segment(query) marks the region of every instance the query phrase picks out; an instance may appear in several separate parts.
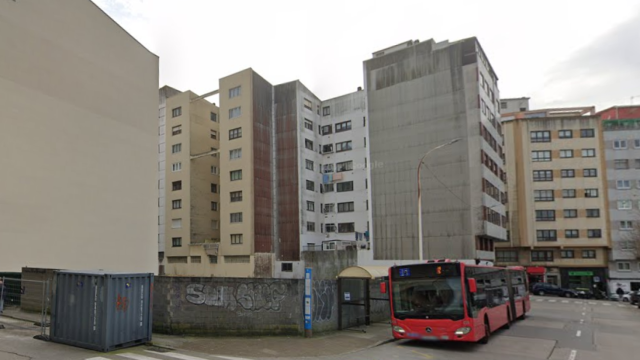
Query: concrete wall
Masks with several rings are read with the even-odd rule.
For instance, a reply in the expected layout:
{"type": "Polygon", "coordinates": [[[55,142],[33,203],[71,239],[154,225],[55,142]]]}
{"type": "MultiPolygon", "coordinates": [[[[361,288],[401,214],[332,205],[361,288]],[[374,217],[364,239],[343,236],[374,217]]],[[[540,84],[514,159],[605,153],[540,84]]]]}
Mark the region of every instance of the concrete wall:
{"type": "Polygon", "coordinates": [[[0,121],[0,151],[5,155],[0,158],[1,182],[4,189],[0,211],[0,235],[4,249],[0,254],[0,271],[18,271],[24,266],[76,269],[99,268],[121,271],[157,272],[157,165],[158,57],[149,52],[89,0],[53,1],[0,1],[0,107],[3,111],[0,121]]]}
{"type": "Polygon", "coordinates": [[[335,280],[339,273],[343,270],[349,267],[358,265],[357,260],[357,250],[353,249],[337,251],[311,251],[302,253],[302,259],[306,267],[313,268],[313,279],[330,280],[335,280]]]}

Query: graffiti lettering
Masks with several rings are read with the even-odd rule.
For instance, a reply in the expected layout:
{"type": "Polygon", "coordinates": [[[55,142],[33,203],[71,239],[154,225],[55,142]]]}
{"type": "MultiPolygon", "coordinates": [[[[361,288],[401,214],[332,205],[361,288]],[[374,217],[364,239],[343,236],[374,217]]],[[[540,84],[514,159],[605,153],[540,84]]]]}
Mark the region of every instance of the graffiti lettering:
{"type": "Polygon", "coordinates": [[[329,321],[332,319],[336,298],[336,284],[334,281],[324,280],[318,280],[313,282],[312,314],[314,322],[322,322],[329,321]]]}
{"type": "Polygon", "coordinates": [[[186,300],[192,304],[220,307],[232,311],[236,310],[277,312],[281,311],[283,301],[287,295],[288,289],[287,284],[275,282],[276,283],[256,283],[240,284],[236,287],[230,286],[213,286],[198,284],[191,284],[186,287],[186,300]]]}

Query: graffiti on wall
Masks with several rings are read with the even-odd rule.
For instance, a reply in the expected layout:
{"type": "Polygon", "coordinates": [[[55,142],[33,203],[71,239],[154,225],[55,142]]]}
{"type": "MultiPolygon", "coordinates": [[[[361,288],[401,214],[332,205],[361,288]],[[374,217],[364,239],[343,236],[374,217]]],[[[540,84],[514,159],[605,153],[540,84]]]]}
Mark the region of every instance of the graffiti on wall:
{"type": "Polygon", "coordinates": [[[330,321],[333,315],[336,298],[336,282],[328,280],[317,280],[313,282],[312,314],[313,322],[323,322],[330,321]]]}
{"type": "Polygon", "coordinates": [[[190,304],[220,307],[232,311],[240,310],[251,311],[256,311],[279,312],[282,308],[282,303],[289,293],[287,284],[280,282],[272,283],[244,283],[231,286],[212,286],[200,284],[191,284],[186,287],[186,299],[190,304]]]}

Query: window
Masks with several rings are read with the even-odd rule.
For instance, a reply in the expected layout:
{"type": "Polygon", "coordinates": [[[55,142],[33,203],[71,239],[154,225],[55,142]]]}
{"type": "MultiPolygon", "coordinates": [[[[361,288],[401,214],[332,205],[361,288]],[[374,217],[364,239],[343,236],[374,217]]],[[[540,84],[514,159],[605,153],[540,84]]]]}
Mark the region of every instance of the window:
{"type": "Polygon", "coordinates": [[[188,258],[185,256],[169,256],[168,255],[167,260],[169,264],[176,263],[182,263],[186,264],[188,258]]]}
{"type": "Polygon", "coordinates": [[[337,183],[337,192],[342,192],[353,191],[353,181],[347,181],[349,182],[345,182],[337,183]]]}
{"type": "Polygon", "coordinates": [[[534,190],[534,201],[554,201],[554,191],[552,190],[534,190]]]}
{"type": "Polygon", "coordinates": [[[328,233],[332,232],[336,232],[336,226],[337,225],[329,223],[331,224],[325,224],[325,232],[328,233]]]}
{"type": "Polygon", "coordinates": [[[309,109],[307,110],[313,111],[313,105],[311,101],[305,98],[303,100],[303,104],[304,108],[309,109]]]}
{"type": "Polygon", "coordinates": [[[306,190],[313,191],[315,190],[315,183],[313,181],[307,180],[306,181],[306,190]]]}
{"type": "Polygon", "coordinates": [[[613,149],[619,150],[620,149],[627,149],[627,141],[625,140],[614,140],[613,145],[613,149]]]}
{"type": "Polygon", "coordinates": [[[599,218],[600,216],[600,210],[598,209],[586,209],[586,217],[589,218],[599,218]]]}
{"type": "Polygon", "coordinates": [[[333,192],[334,190],[334,184],[332,183],[330,184],[323,184],[323,193],[333,192]]]}
{"type": "Polygon", "coordinates": [[[310,150],[314,150],[314,148],[313,141],[309,140],[310,139],[305,139],[305,148],[310,150]]]}
{"type": "Polygon", "coordinates": [[[333,152],[333,144],[322,145],[322,150],[321,152],[322,154],[331,153],[333,152]]]}
{"type": "Polygon", "coordinates": [[[335,124],[335,132],[337,133],[350,130],[351,130],[352,127],[350,119],[349,121],[347,121],[335,124]]]}
{"type": "Polygon", "coordinates": [[[293,264],[291,263],[281,263],[281,271],[284,272],[292,272],[293,270],[293,264]]]}
{"type": "Polygon", "coordinates": [[[173,237],[172,240],[172,247],[181,247],[182,245],[182,238],[180,237],[173,237]]]}
{"type": "Polygon", "coordinates": [[[181,162],[176,162],[178,163],[173,163],[172,166],[172,172],[176,172],[181,171],[181,162]]]}
{"type": "Polygon", "coordinates": [[[635,159],[634,161],[635,167],[636,169],[640,169],[640,159],[635,159]]]}
{"type": "MultiPolygon", "coordinates": [[[[224,258],[225,263],[250,263],[250,256],[248,255],[225,255],[224,258]]],[[[232,240],[233,242],[233,237],[232,240]]]]}
{"type": "Polygon", "coordinates": [[[182,114],[181,107],[177,107],[177,108],[172,109],[172,117],[174,117],[174,118],[181,115],[182,114]]]}
{"type": "Polygon", "coordinates": [[[242,156],[242,149],[240,148],[236,149],[234,149],[229,151],[229,159],[231,160],[240,159],[242,156]]]}
{"type": "Polygon", "coordinates": [[[354,210],[354,202],[346,202],[344,203],[338,203],[338,213],[349,212],[353,212],[354,210]]]}
{"type": "Polygon", "coordinates": [[[564,178],[574,178],[575,176],[575,170],[571,169],[565,169],[561,170],[561,177],[564,178]]]}
{"type": "Polygon", "coordinates": [[[217,114],[213,112],[210,112],[210,120],[214,122],[217,122],[217,114]]]}
{"type": "Polygon", "coordinates": [[[240,96],[241,94],[241,86],[239,86],[229,89],[229,99],[240,96]]]}
{"type": "Polygon", "coordinates": [[[330,107],[328,106],[326,106],[322,108],[322,115],[325,116],[331,115],[330,114],[330,107]]]}
{"type": "Polygon", "coordinates": [[[338,232],[341,233],[346,233],[355,232],[355,224],[353,223],[339,223],[338,226],[338,232]]]}
{"type": "Polygon", "coordinates": [[[582,149],[582,157],[584,158],[591,157],[595,157],[595,149],[582,149]]]}
{"type": "Polygon", "coordinates": [[[353,170],[353,161],[345,161],[347,162],[342,162],[336,163],[336,172],[340,172],[349,171],[353,170]]]}
{"type": "Polygon", "coordinates": [[[230,180],[233,181],[241,180],[242,178],[242,170],[236,170],[230,172],[230,180]]]}
{"type": "Polygon", "coordinates": [[[574,157],[573,152],[573,150],[560,150],[560,158],[572,158],[574,157]]]}
{"type": "Polygon", "coordinates": [[[307,231],[310,232],[315,232],[315,222],[307,222],[307,231]]]}
{"type": "Polygon", "coordinates": [[[598,189],[585,189],[585,197],[588,198],[596,198],[599,196],[598,189]]]}
{"type": "Polygon", "coordinates": [[[219,228],[219,224],[218,220],[212,220],[211,225],[212,230],[218,230],[219,228]]]}
{"type": "Polygon", "coordinates": [[[550,142],[551,140],[550,135],[550,131],[531,131],[530,136],[531,141],[532,143],[541,142],[550,142]]]}
{"type": "Polygon", "coordinates": [[[536,233],[537,237],[537,241],[557,241],[557,231],[555,230],[537,230],[536,233]]]}
{"type": "Polygon", "coordinates": [[[565,238],[579,238],[579,230],[575,229],[569,229],[565,230],[565,238]]]}
{"type": "Polygon", "coordinates": [[[531,261],[553,261],[553,251],[549,250],[532,250],[531,253],[531,261]]]}
{"type": "Polygon", "coordinates": [[[325,173],[332,173],[334,172],[333,168],[333,164],[324,164],[322,168],[322,172],[325,173]]]}
{"type": "Polygon", "coordinates": [[[536,221],[555,221],[555,211],[553,210],[536,210],[536,221]]]}
{"type": "Polygon", "coordinates": [[[614,166],[616,170],[629,169],[629,163],[628,159],[617,159],[615,160],[614,161],[614,166]]]}
{"type": "Polygon", "coordinates": [[[518,252],[515,250],[497,250],[496,253],[496,261],[499,262],[517,262],[518,260],[518,252]]]}
{"type": "Polygon", "coordinates": [[[172,203],[172,209],[181,209],[182,207],[181,203],[182,205],[181,199],[177,199],[179,200],[173,200],[172,203]]]}
{"type": "Polygon", "coordinates": [[[583,177],[597,177],[597,169],[583,169],[583,177]]]}
{"type": "Polygon", "coordinates": [[[241,116],[241,107],[234,107],[236,108],[229,109],[229,119],[237,118],[237,117],[241,116]]]}
{"type": "Polygon", "coordinates": [[[562,192],[562,197],[565,198],[576,198],[576,190],[574,189],[563,189],[562,192]]]}
{"type": "Polygon", "coordinates": [[[602,234],[601,229],[588,229],[587,232],[587,237],[590,238],[601,238],[602,236],[602,234]]]}
{"type": "Polygon", "coordinates": [[[345,151],[352,150],[352,141],[346,141],[344,142],[336,143],[336,152],[340,152],[345,151]]]}
{"type": "Polygon", "coordinates": [[[237,128],[229,130],[229,140],[237,139],[242,137],[242,128],[237,128]]]}
{"type": "Polygon", "coordinates": [[[313,122],[311,120],[305,119],[304,121],[304,125],[305,129],[307,129],[313,131],[313,122]]]}
{"type": "Polygon", "coordinates": [[[180,134],[181,134],[182,130],[182,126],[181,125],[177,125],[172,127],[172,136],[174,136],[180,134]]]}
{"type": "MultiPolygon", "coordinates": [[[[231,244],[243,244],[243,234],[231,234],[231,244]]],[[[225,259],[229,257],[227,256],[225,256],[225,259]]]]}
{"type": "Polygon", "coordinates": [[[333,213],[334,211],[334,204],[324,204],[323,212],[326,214],[327,213],[333,213]]]}
{"type": "Polygon", "coordinates": [[[559,130],[558,135],[559,133],[559,138],[564,139],[568,138],[572,138],[573,136],[572,130],[559,130]]]}
{"type": "Polygon", "coordinates": [[[306,203],[306,207],[307,211],[311,211],[314,212],[315,210],[315,203],[312,201],[307,201],[306,203]]]}
{"type": "Polygon", "coordinates": [[[182,182],[180,181],[176,181],[172,182],[172,191],[182,190],[182,182]]]}
{"type": "Polygon", "coordinates": [[[218,203],[216,202],[211,202],[211,210],[214,211],[218,211],[218,203]]]}
{"type": "Polygon", "coordinates": [[[582,250],[582,258],[589,259],[595,259],[596,257],[596,251],[594,250],[582,250]]]}
{"type": "Polygon", "coordinates": [[[532,161],[535,162],[546,162],[551,161],[551,151],[532,151],[532,161]]]}
{"type": "Polygon", "coordinates": [[[634,148],[640,148],[640,139],[635,139],[634,142],[634,148]]]}
{"type": "Polygon", "coordinates": [[[242,191],[235,191],[230,193],[230,202],[241,202],[243,197],[243,195],[242,191]]]}
{"type": "Polygon", "coordinates": [[[310,160],[306,159],[305,162],[305,169],[313,171],[314,169],[314,162],[310,160]]]}
{"type": "Polygon", "coordinates": [[[182,219],[180,218],[178,219],[172,219],[171,228],[174,229],[178,229],[182,227],[182,219]]]}
{"type": "Polygon", "coordinates": [[[564,219],[565,218],[577,218],[577,210],[575,209],[565,209],[563,212],[564,219]]]}
{"type": "Polygon", "coordinates": [[[630,263],[628,262],[618,262],[617,265],[617,270],[620,271],[629,271],[631,270],[630,263]]]}
{"type": "Polygon", "coordinates": [[[217,166],[213,166],[212,164],[211,169],[211,174],[216,175],[218,175],[218,168],[217,166]]]}
{"type": "Polygon", "coordinates": [[[595,136],[595,132],[594,129],[581,129],[581,137],[584,138],[590,138],[595,136]]]}
{"type": "Polygon", "coordinates": [[[332,127],[331,125],[321,126],[321,134],[323,135],[332,134],[332,127]]]}
{"type": "Polygon", "coordinates": [[[633,229],[633,225],[632,221],[624,220],[626,221],[620,221],[619,224],[619,229],[625,231],[629,231],[633,229]]]}
{"type": "Polygon", "coordinates": [[[211,193],[217,193],[218,191],[218,189],[217,184],[211,183],[210,186],[211,193]]]}
{"type": "Polygon", "coordinates": [[[507,102],[503,102],[505,101],[501,102],[500,101],[501,109],[506,109],[508,105],[507,102]]]}
{"type": "Polygon", "coordinates": [[[553,171],[551,170],[534,170],[533,173],[533,181],[553,181],[553,171]]]}
{"type": "Polygon", "coordinates": [[[241,223],[243,220],[243,214],[242,212],[239,212],[235,213],[230,213],[230,222],[233,223],[241,223]]]}
{"type": "Polygon", "coordinates": [[[617,201],[617,209],[620,210],[631,210],[632,208],[632,201],[630,200],[621,200],[617,201]]]}
{"type": "Polygon", "coordinates": [[[191,256],[191,263],[201,263],[201,256],[191,256]]]}
{"type": "Polygon", "coordinates": [[[616,184],[616,188],[619,189],[630,189],[631,187],[631,185],[630,180],[617,180],[616,184]]]}
{"type": "Polygon", "coordinates": [[[210,130],[210,135],[211,139],[217,140],[215,139],[217,139],[217,131],[214,130],[210,130]]]}
{"type": "Polygon", "coordinates": [[[573,258],[575,257],[574,250],[560,250],[561,258],[566,258],[568,259],[573,258]]]}

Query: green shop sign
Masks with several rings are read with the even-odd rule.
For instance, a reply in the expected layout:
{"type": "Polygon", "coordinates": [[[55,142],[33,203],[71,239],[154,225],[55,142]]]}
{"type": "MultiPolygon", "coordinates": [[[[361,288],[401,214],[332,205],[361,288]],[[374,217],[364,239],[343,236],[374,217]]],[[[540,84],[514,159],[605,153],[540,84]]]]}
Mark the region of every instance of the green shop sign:
{"type": "Polygon", "coordinates": [[[569,271],[569,276],[593,276],[593,272],[591,271],[569,271]]]}

